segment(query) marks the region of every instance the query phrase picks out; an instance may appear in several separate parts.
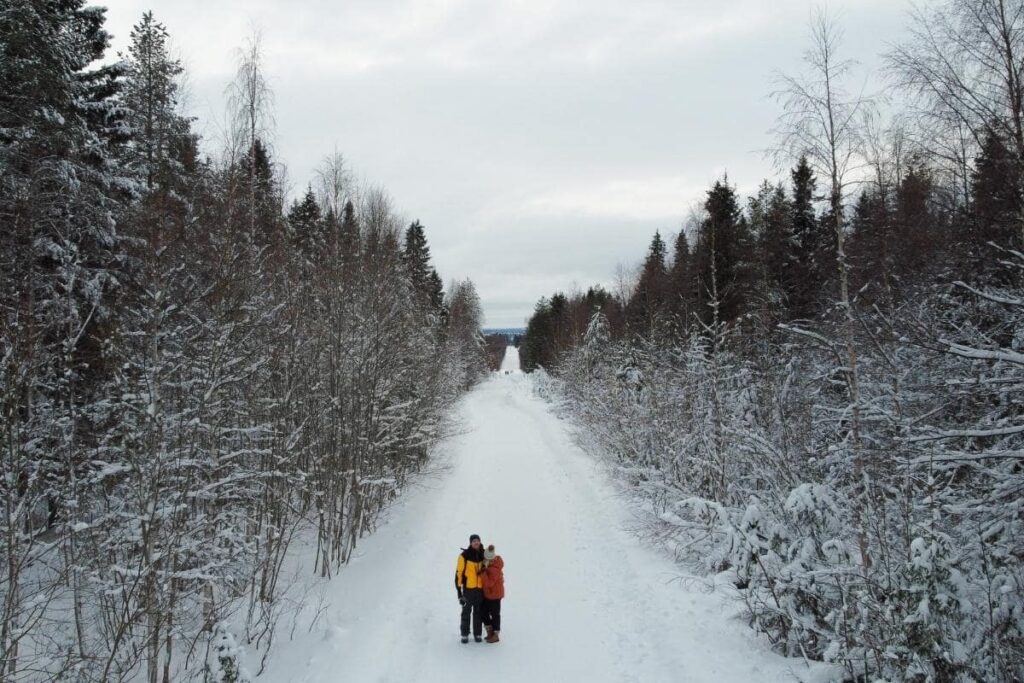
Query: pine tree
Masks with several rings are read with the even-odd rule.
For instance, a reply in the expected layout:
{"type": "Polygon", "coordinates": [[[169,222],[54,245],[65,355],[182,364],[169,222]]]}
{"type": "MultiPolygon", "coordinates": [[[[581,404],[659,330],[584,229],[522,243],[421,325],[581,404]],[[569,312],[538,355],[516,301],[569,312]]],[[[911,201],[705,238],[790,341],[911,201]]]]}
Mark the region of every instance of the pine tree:
{"type": "Polygon", "coordinates": [[[571,308],[569,300],[565,294],[558,292],[553,295],[550,300],[551,339],[550,358],[551,367],[554,367],[562,357],[564,353],[568,351],[573,341],[571,331],[571,308]]]}
{"type": "Polygon", "coordinates": [[[793,236],[792,207],[781,185],[772,186],[766,180],[759,189],[757,196],[750,199],[748,205],[750,229],[757,245],[760,275],[759,279],[764,287],[758,296],[771,313],[766,323],[776,322],[787,317],[786,310],[797,284],[795,279],[796,267],[794,256],[795,241],[793,236]]]}
{"type": "Polygon", "coordinates": [[[237,203],[237,226],[244,234],[248,234],[253,244],[262,247],[279,247],[286,235],[286,229],[283,224],[282,203],[283,199],[275,173],[269,150],[260,138],[256,138],[255,142],[240,161],[234,171],[239,181],[236,185],[242,194],[239,198],[244,200],[237,203]]]}
{"type": "Polygon", "coordinates": [[[139,179],[141,201],[133,205],[126,220],[126,232],[153,248],[138,255],[142,259],[153,257],[168,244],[184,235],[191,185],[198,181],[198,138],[191,130],[191,120],[178,112],[178,82],[182,69],[179,61],[169,56],[169,37],[164,26],[156,21],[148,11],[133,29],[126,64],[123,105],[130,140],[123,148],[120,158],[121,165],[139,179]]]}
{"type": "Polygon", "coordinates": [[[98,442],[91,438],[102,415],[100,391],[112,372],[102,352],[114,314],[112,296],[124,267],[123,241],[118,227],[133,179],[122,174],[115,161],[126,139],[122,110],[118,105],[123,69],[120,65],[94,66],[108,46],[103,9],[85,6],[84,0],[45,2],[8,0],[0,11],[0,226],[0,354],[4,359],[0,375],[0,446],[5,454],[0,470],[0,537],[4,538],[3,605],[0,609],[0,651],[6,673],[43,672],[48,653],[23,644],[35,637],[58,587],[68,589],[69,628],[84,633],[81,605],[85,576],[80,572],[22,572],[45,561],[35,556],[47,527],[54,531],[46,542],[54,556],[80,568],[82,551],[74,529],[86,513],[78,504],[98,442]]]}
{"type": "MultiPolygon", "coordinates": [[[[82,399],[104,371],[99,353],[102,340],[97,332],[112,316],[109,294],[123,265],[121,237],[117,229],[132,180],[117,169],[116,158],[124,142],[123,110],[118,105],[122,69],[119,65],[91,66],[103,56],[109,37],[103,28],[104,10],[73,1],[50,5],[18,0],[0,12],[0,37],[4,62],[0,71],[0,224],[0,277],[4,330],[21,330],[26,334],[17,346],[26,351],[39,343],[33,380],[47,386],[41,395],[67,391],[65,407],[82,399]]],[[[77,437],[69,430],[65,438],[77,437]]]]}
{"type": "Polygon", "coordinates": [[[666,266],[666,246],[658,231],[656,232],[650,244],[639,279],[628,306],[628,314],[630,327],[635,333],[644,335],[651,334],[665,313],[668,300],[668,274],[666,266]]]}
{"type": "MultiPolygon", "coordinates": [[[[868,189],[860,194],[854,206],[851,219],[851,234],[849,242],[849,251],[853,280],[856,287],[860,288],[873,283],[881,286],[886,296],[890,296],[892,283],[891,278],[894,272],[894,238],[892,213],[885,199],[874,189],[868,189]]],[[[869,290],[865,295],[872,296],[869,290]]]]}
{"type": "Polygon", "coordinates": [[[717,307],[719,321],[726,322],[734,320],[748,310],[754,276],[753,259],[753,242],[747,222],[740,212],[735,191],[726,181],[717,181],[708,193],[705,203],[706,217],[701,224],[696,259],[699,286],[698,295],[698,313],[707,324],[713,323],[714,314],[713,307],[717,307]]]}
{"type": "Polygon", "coordinates": [[[992,242],[1005,247],[1020,248],[1017,238],[1024,202],[1022,198],[1022,174],[1018,161],[997,133],[989,129],[983,138],[981,151],[975,161],[975,166],[971,176],[971,208],[973,220],[969,230],[959,236],[959,241],[977,258],[989,252],[988,242],[992,242]]]}
{"type": "Polygon", "coordinates": [[[288,218],[289,231],[291,240],[305,257],[311,261],[322,260],[327,254],[326,224],[319,205],[311,187],[309,187],[301,200],[294,201],[289,211],[288,218]]]}
{"type": "Polygon", "coordinates": [[[405,235],[402,258],[417,301],[424,306],[435,312],[439,312],[443,302],[443,291],[440,277],[431,264],[430,251],[422,224],[417,219],[407,229],[405,235]]]}
{"type": "Polygon", "coordinates": [[[894,267],[898,274],[905,276],[919,272],[931,265],[935,254],[945,242],[943,220],[932,208],[933,182],[927,170],[912,163],[898,185],[895,196],[893,221],[894,234],[898,247],[894,253],[894,267]]]}
{"type": "Polygon", "coordinates": [[[542,367],[549,371],[553,369],[551,363],[552,331],[550,302],[545,298],[541,298],[536,305],[527,325],[526,332],[520,348],[522,370],[530,372],[542,367]]]}
{"type": "Polygon", "coordinates": [[[695,296],[695,282],[691,250],[685,230],[680,230],[674,245],[672,266],[668,274],[667,296],[668,300],[668,309],[673,315],[677,324],[684,329],[691,323],[690,317],[693,311],[695,296]]]}
{"type": "MultiPolygon", "coordinates": [[[[133,168],[145,179],[146,187],[150,191],[165,176],[173,171],[168,166],[181,138],[188,134],[188,121],[178,114],[178,78],[183,70],[179,61],[170,57],[168,46],[169,37],[164,25],[156,22],[150,10],[144,14],[141,21],[133,27],[128,55],[124,94],[124,102],[128,112],[128,122],[132,131],[133,142],[127,149],[126,163],[133,168]]],[[[168,184],[164,178],[162,184],[168,184]]]]}
{"type": "Polygon", "coordinates": [[[816,184],[816,179],[806,157],[801,157],[797,165],[791,172],[793,198],[792,203],[792,232],[794,243],[794,289],[792,293],[793,313],[797,316],[809,316],[817,304],[821,287],[828,275],[827,266],[822,263],[823,250],[827,249],[830,240],[827,226],[817,219],[814,207],[816,184]]]}
{"type": "Polygon", "coordinates": [[[443,283],[441,277],[437,271],[432,269],[430,275],[427,290],[429,294],[430,303],[434,310],[438,311],[443,319],[447,315],[444,305],[444,295],[443,283]]]}
{"type": "Polygon", "coordinates": [[[612,295],[599,285],[588,287],[588,288],[582,299],[582,305],[586,308],[588,315],[588,327],[589,325],[589,319],[593,317],[593,313],[598,310],[602,310],[612,304],[613,300],[612,295]]]}
{"type": "Polygon", "coordinates": [[[338,228],[338,242],[339,260],[343,269],[348,276],[352,276],[359,267],[360,261],[361,238],[359,221],[353,204],[350,200],[345,203],[340,224],[338,228]]]}

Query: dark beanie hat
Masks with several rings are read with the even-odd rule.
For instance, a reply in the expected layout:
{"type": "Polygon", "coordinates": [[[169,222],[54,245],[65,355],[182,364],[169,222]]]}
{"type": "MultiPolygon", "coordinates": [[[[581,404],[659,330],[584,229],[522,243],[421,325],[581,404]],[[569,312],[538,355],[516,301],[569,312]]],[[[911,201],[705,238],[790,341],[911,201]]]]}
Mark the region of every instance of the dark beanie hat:
{"type": "Polygon", "coordinates": [[[477,534],[472,534],[471,536],[470,534],[469,542],[471,543],[475,540],[481,540],[479,535],[477,534]]]}

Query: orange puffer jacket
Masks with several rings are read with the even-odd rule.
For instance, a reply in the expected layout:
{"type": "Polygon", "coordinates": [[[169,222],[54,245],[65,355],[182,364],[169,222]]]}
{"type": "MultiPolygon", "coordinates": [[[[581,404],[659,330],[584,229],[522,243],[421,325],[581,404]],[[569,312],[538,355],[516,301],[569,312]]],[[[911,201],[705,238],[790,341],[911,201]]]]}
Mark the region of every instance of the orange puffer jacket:
{"type": "Polygon", "coordinates": [[[505,597],[503,572],[504,562],[500,555],[494,558],[482,571],[480,575],[485,599],[494,600],[499,600],[505,597]]]}

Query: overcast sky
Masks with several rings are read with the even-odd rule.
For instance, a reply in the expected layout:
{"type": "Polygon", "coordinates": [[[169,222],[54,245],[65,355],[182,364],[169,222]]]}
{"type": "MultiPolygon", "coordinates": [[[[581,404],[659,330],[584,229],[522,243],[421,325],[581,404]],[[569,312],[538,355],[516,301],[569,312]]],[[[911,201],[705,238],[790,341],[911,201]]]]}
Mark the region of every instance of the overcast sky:
{"type": "MultiPolygon", "coordinates": [[[[769,96],[775,71],[797,69],[814,3],[803,0],[630,0],[616,3],[575,0],[205,0],[99,0],[108,7],[108,23],[117,51],[125,48],[131,27],[148,8],[166,25],[188,71],[191,110],[205,136],[216,139],[224,113],[224,87],[233,75],[237,49],[256,26],[262,31],[269,77],[275,94],[275,152],[286,165],[293,190],[303,190],[321,159],[337,147],[361,179],[385,186],[406,218],[422,220],[442,278],[472,278],[483,300],[488,327],[522,326],[539,297],[596,283],[611,284],[619,265],[636,266],[655,230],[675,234],[689,209],[724,171],[741,192],[750,192],[765,176],[778,176],[763,155],[778,108],[769,96]]],[[[845,30],[844,51],[869,70],[878,64],[878,55],[903,32],[908,5],[901,0],[847,0],[828,4],[845,30]]]]}

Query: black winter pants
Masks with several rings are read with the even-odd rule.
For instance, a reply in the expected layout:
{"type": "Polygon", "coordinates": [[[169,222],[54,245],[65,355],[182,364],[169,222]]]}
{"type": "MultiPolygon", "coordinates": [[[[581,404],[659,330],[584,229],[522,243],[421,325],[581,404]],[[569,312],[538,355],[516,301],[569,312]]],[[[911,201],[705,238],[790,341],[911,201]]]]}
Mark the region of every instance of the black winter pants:
{"type": "Polygon", "coordinates": [[[501,617],[500,613],[501,607],[501,599],[491,600],[485,598],[483,606],[483,624],[490,626],[496,631],[501,631],[501,617]]]}
{"type": "Polygon", "coordinates": [[[470,619],[472,614],[473,633],[476,637],[482,635],[483,612],[483,605],[484,601],[482,589],[478,588],[470,589],[463,589],[463,596],[466,603],[462,606],[461,619],[461,636],[468,636],[470,632],[470,619]]]}

